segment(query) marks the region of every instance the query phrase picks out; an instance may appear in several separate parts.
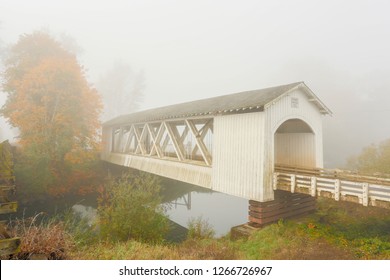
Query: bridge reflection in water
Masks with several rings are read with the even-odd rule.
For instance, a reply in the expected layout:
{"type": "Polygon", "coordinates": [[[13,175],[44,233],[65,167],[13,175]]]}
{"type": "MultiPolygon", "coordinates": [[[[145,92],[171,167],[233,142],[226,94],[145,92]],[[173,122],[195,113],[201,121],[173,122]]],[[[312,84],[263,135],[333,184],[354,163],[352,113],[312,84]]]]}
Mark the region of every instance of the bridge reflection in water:
{"type": "Polygon", "coordinates": [[[231,228],[239,224],[247,223],[248,217],[248,200],[228,195],[218,192],[212,191],[193,185],[173,180],[165,179],[161,182],[163,187],[162,194],[164,200],[164,204],[167,208],[167,214],[172,221],[184,227],[188,228],[189,220],[200,218],[211,226],[215,232],[215,237],[220,237],[229,233],[231,228]]]}

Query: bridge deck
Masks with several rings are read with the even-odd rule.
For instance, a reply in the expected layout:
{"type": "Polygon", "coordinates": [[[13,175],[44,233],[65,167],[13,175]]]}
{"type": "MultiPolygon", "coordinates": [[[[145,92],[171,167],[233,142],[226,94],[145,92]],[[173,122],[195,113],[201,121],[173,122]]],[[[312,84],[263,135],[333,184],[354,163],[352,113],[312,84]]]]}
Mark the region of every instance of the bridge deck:
{"type": "Polygon", "coordinates": [[[356,202],[365,206],[376,206],[390,209],[390,178],[383,178],[350,174],[333,170],[299,168],[288,166],[275,166],[275,170],[273,180],[273,186],[274,190],[284,190],[286,191],[309,194],[314,197],[318,196],[332,198],[336,200],[356,202]]]}

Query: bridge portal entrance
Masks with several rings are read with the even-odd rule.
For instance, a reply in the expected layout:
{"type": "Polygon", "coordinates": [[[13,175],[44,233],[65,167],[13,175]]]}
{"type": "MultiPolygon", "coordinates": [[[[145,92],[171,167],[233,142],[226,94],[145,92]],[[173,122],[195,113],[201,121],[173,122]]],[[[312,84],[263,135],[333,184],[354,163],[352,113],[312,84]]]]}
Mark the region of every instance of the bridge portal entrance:
{"type": "Polygon", "coordinates": [[[316,158],[315,135],[311,127],[307,123],[300,119],[289,119],[281,124],[276,131],[274,135],[274,157],[276,165],[286,165],[308,167],[316,167],[316,158]]]}

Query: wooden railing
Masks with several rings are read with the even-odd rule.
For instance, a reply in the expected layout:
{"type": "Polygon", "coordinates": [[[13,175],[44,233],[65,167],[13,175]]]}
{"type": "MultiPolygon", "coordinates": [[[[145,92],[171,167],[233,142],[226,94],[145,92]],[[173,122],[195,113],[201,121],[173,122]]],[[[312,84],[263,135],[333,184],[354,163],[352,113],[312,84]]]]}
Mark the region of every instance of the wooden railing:
{"type": "MultiPolygon", "coordinates": [[[[18,205],[16,201],[10,201],[8,197],[9,193],[15,192],[14,179],[15,181],[14,172],[14,164],[13,157],[12,148],[8,141],[3,141],[5,142],[0,143],[0,214],[7,214],[16,212],[18,205]]],[[[7,229],[7,221],[0,221],[0,256],[4,256],[11,255],[17,253],[20,249],[21,243],[21,239],[18,237],[12,237],[9,233],[7,229]]]]}
{"type": "Polygon", "coordinates": [[[375,206],[379,207],[390,208],[390,178],[384,178],[354,174],[349,173],[346,171],[319,169],[319,168],[314,169],[298,167],[276,165],[273,177],[273,186],[274,190],[283,190],[293,192],[304,193],[309,194],[314,197],[319,196],[334,198],[337,201],[352,201],[367,206],[375,206]]]}

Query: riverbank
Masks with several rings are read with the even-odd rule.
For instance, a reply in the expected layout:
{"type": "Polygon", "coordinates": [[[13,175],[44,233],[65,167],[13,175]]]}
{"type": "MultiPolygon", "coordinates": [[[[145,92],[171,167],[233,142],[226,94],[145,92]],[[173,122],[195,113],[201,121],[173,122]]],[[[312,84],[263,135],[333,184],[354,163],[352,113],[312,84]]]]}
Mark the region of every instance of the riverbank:
{"type": "Polygon", "coordinates": [[[106,242],[99,242],[71,252],[69,256],[73,259],[107,259],[118,260],[179,259],[193,260],[206,259],[218,259],[222,260],[235,259],[284,259],[309,260],[318,259],[322,260],[353,259],[390,259],[390,211],[385,209],[357,207],[348,203],[338,203],[325,199],[319,199],[317,212],[302,218],[284,221],[268,226],[255,232],[246,239],[231,241],[229,235],[216,239],[188,239],[178,244],[149,244],[132,241],[114,243],[106,242]]]}
{"type": "Polygon", "coordinates": [[[220,238],[214,238],[191,235],[187,237],[188,229],[179,226],[162,242],[149,243],[132,240],[114,242],[106,239],[104,240],[94,233],[94,228],[89,225],[79,221],[75,221],[66,217],[35,224],[26,220],[19,229],[22,239],[22,253],[14,258],[23,259],[37,256],[48,259],[97,260],[154,260],[206,260],[215,259],[221,260],[287,259],[295,260],[318,259],[324,260],[351,259],[361,260],[372,259],[390,259],[390,210],[359,206],[345,202],[336,202],[326,199],[318,199],[317,210],[312,214],[301,218],[283,221],[265,227],[252,233],[249,237],[231,241],[230,234],[220,238]]]}

